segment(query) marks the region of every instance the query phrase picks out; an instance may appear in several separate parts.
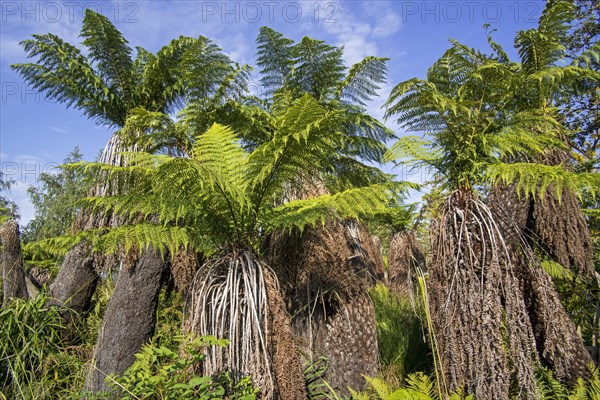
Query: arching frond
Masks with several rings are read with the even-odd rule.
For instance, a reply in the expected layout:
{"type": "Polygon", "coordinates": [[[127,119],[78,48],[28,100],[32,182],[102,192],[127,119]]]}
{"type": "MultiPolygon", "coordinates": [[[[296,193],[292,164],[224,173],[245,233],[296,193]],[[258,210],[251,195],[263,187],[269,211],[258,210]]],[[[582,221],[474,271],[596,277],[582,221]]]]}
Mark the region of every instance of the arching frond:
{"type": "Polygon", "coordinates": [[[186,95],[189,100],[201,103],[212,97],[219,89],[226,79],[230,85],[231,81],[229,74],[236,69],[231,60],[221,50],[221,48],[205,37],[200,36],[188,47],[182,57],[180,65],[182,72],[181,78],[186,86],[186,95]]]}
{"type": "Polygon", "coordinates": [[[557,196],[560,200],[563,189],[571,192],[580,195],[583,193],[596,193],[600,185],[600,175],[593,173],[577,173],[566,170],[563,165],[556,165],[552,166],[534,163],[514,163],[510,164],[502,163],[495,163],[488,166],[486,173],[487,179],[494,183],[516,183],[516,189],[519,194],[524,194],[526,197],[543,198],[544,191],[550,188],[556,191],[557,196]]]}
{"type": "Polygon", "coordinates": [[[409,158],[426,162],[432,162],[440,157],[441,154],[436,150],[432,141],[418,136],[408,135],[400,138],[395,142],[385,155],[384,160],[388,162],[409,158]]]}
{"type": "Polygon", "coordinates": [[[140,100],[138,105],[154,111],[161,111],[169,113],[182,106],[181,100],[186,91],[186,83],[183,78],[184,73],[180,65],[185,56],[197,39],[181,36],[160,48],[155,55],[142,48],[137,47],[137,56],[134,62],[135,75],[138,80],[137,96],[140,100]]]}
{"type": "Polygon", "coordinates": [[[335,98],[343,99],[347,99],[354,103],[365,105],[365,101],[369,101],[376,96],[381,84],[385,82],[387,70],[386,65],[387,58],[370,56],[358,63],[351,66],[344,80],[340,81],[337,85],[335,98]]]}
{"type": "Polygon", "coordinates": [[[231,129],[225,126],[214,124],[207,132],[197,138],[192,151],[192,159],[199,165],[206,175],[205,179],[225,196],[230,198],[229,201],[239,207],[245,207],[243,199],[246,191],[246,172],[248,160],[248,155],[239,144],[239,139],[231,129]]]}
{"type": "Polygon", "coordinates": [[[37,58],[37,63],[14,64],[10,67],[20,73],[28,84],[35,90],[42,92],[48,98],[83,111],[84,115],[95,120],[100,123],[111,125],[121,125],[124,121],[124,115],[120,112],[122,102],[109,88],[101,78],[93,69],[88,60],[79,49],[53,34],[36,35],[31,39],[20,42],[29,58],[37,58]]]}
{"type": "Polygon", "coordinates": [[[301,176],[311,176],[318,171],[322,171],[324,166],[343,144],[344,137],[340,128],[341,116],[339,111],[328,111],[309,95],[304,95],[277,120],[276,131],[272,140],[261,145],[250,155],[250,176],[261,197],[270,198],[283,187],[283,182],[294,182],[301,176]]]}
{"type": "Polygon", "coordinates": [[[546,5],[542,14],[538,28],[518,32],[515,41],[515,46],[521,59],[524,71],[531,72],[539,71],[553,64],[564,57],[565,52],[565,48],[563,44],[569,28],[569,23],[572,19],[573,15],[573,6],[571,2],[560,0],[550,0],[546,5]]]}
{"type": "Polygon", "coordinates": [[[62,256],[75,245],[82,242],[88,243],[92,252],[108,254],[127,252],[133,250],[142,251],[150,247],[160,252],[163,256],[177,254],[180,248],[190,248],[199,252],[212,253],[219,247],[204,233],[189,227],[168,226],[145,223],[140,223],[133,225],[125,225],[114,228],[101,228],[82,231],[74,235],[63,236],[41,240],[27,245],[27,252],[41,252],[56,256],[62,256]]]}
{"type": "Polygon", "coordinates": [[[346,69],[342,60],[343,50],[329,45],[322,41],[313,39],[305,36],[301,41],[294,46],[292,50],[295,58],[295,66],[292,72],[292,78],[289,83],[291,88],[302,93],[308,93],[319,101],[324,101],[328,99],[333,95],[337,85],[343,78],[346,69]]]}
{"type": "Polygon", "coordinates": [[[83,44],[89,51],[89,58],[97,70],[100,77],[114,94],[120,97],[125,104],[131,104],[135,101],[132,97],[134,92],[133,88],[135,84],[133,72],[133,62],[131,56],[132,51],[128,44],[128,42],[110,21],[107,17],[95,12],[88,8],[85,12],[80,35],[83,39],[83,44]]]}
{"type": "Polygon", "coordinates": [[[285,80],[289,75],[292,69],[294,61],[293,52],[293,41],[285,37],[280,33],[268,27],[261,27],[256,41],[258,45],[257,59],[257,63],[261,68],[260,73],[262,74],[261,83],[265,90],[265,95],[270,97],[279,89],[283,86],[285,80]]]}
{"type": "Polygon", "coordinates": [[[319,223],[323,223],[328,219],[357,219],[386,209],[392,201],[394,194],[390,189],[389,185],[373,185],[363,188],[355,188],[331,195],[327,194],[305,200],[295,200],[273,209],[272,214],[268,216],[268,223],[271,230],[299,228],[301,230],[307,226],[313,226],[319,223]]]}

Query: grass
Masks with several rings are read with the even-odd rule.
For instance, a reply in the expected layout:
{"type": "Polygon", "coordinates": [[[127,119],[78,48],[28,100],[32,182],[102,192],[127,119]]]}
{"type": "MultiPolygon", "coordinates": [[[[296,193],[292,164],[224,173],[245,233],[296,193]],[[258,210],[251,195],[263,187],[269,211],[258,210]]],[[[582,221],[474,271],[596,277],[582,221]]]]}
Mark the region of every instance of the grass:
{"type": "Polygon", "coordinates": [[[421,371],[430,372],[432,361],[429,348],[425,341],[419,311],[414,308],[409,298],[399,297],[391,293],[387,287],[382,285],[377,285],[370,293],[374,304],[376,319],[378,341],[380,357],[381,375],[389,383],[399,385],[410,373],[421,371]]]}

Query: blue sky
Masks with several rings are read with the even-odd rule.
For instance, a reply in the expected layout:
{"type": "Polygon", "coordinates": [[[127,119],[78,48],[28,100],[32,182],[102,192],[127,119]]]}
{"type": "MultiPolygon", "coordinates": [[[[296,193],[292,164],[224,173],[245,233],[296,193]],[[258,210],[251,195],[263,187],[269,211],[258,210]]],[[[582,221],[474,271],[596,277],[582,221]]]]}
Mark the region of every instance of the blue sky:
{"type": "MultiPolygon", "coordinates": [[[[510,50],[515,31],[534,28],[545,1],[407,1],[403,0],[383,1],[284,1],[277,0],[255,1],[41,1],[25,2],[0,0],[1,9],[0,38],[0,162],[2,171],[16,182],[9,195],[20,207],[21,223],[25,225],[33,216],[33,209],[27,198],[26,188],[35,183],[39,173],[52,171],[77,144],[87,160],[93,160],[110,136],[111,131],[84,118],[78,111],[50,101],[28,89],[21,78],[9,68],[10,64],[26,61],[24,53],[18,43],[36,33],[54,33],[74,44],[81,42],[78,37],[84,10],[88,7],[106,15],[133,45],[155,51],[178,35],[195,36],[202,35],[213,40],[231,57],[239,63],[254,64],[255,40],[260,26],[268,25],[296,41],[306,35],[345,48],[345,61],[350,65],[369,55],[390,57],[388,84],[381,89],[381,97],[368,106],[372,114],[382,117],[381,105],[394,85],[412,77],[423,77],[427,69],[449,46],[450,37],[476,48],[488,50],[483,24],[488,23],[498,30],[493,37],[510,50]]],[[[403,134],[393,123],[388,125],[403,134]]]]}

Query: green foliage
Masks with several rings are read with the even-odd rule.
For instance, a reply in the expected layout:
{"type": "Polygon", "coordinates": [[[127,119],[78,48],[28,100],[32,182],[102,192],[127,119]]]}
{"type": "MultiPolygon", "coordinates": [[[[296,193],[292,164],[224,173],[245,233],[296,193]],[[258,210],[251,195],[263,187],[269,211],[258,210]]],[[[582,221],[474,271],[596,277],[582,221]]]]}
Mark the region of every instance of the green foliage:
{"type": "MultiPolygon", "coordinates": [[[[62,167],[58,167],[56,173],[43,173],[39,175],[40,186],[29,186],[28,191],[29,197],[35,209],[35,216],[29,223],[24,231],[23,242],[29,242],[66,234],[70,232],[75,215],[80,211],[76,204],[78,200],[88,195],[91,186],[90,179],[79,171],[62,167]]],[[[82,155],[76,146],[64,160],[64,164],[76,163],[82,161],[82,155]]]]}
{"type": "Polygon", "coordinates": [[[67,396],[80,381],[79,372],[83,365],[84,361],[76,346],[69,346],[62,336],[63,332],[62,319],[58,309],[45,307],[46,298],[43,294],[32,300],[14,299],[0,310],[0,391],[10,398],[21,399],[49,399],[67,396]]]}
{"type": "Polygon", "coordinates": [[[307,399],[314,400],[327,398],[330,386],[325,380],[326,374],[329,368],[329,362],[327,357],[321,356],[321,357],[305,362],[303,372],[306,383],[307,399]]]}
{"type": "Polygon", "coordinates": [[[15,183],[14,180],[5,178],[4,174],[0,170],[0,224],[1,224],[10,219],[19,219],[17,204],[9,198],[11,197],[7,198],[7,193],[9,196],[11,186],[15,183]]]}
{"type": "Polygon", "coordinates": [[[336,167],[326,172],[351,178],[345,172],[358,171],[373,180],[377,179],[377,172],[360,163],[360,159],[379,163],[385,150],[384,142],[394,137],[393,132],[382,123],[368,114],[364,106],[376,96],[381,84],[385,82],[387,58],[367,57],[347,70],[342,59],[343,49],[328,45],[322,41],[304,37],[300,42],[296,43],[270,28],[262,27],[257,39],[258,47],[257,62],[261,69],[261,82],[266,88],[267,105],[276,113],[286,110],[294,101],[306,94],[310,95],[324,108],[331,111],[339,110],[338,118],[342,119],[342,132],[347,137],[343,145],[337,148],[337,156],[332,161],[336,167]]]}
{"type": "MultiPolygon", "coordinates": [[[[358,400],[378,399],[379,400],[442,400],[438,394],[435,383],[429,376],[419,372],[409,375],[406,379],[404,386],[398,389],[394,389],[387,383],[383,380],[378,378],[365,378],[369,385],[367,391],[363,393],[352,392],[352,398],[358,400]]],[[[450,394],[447,398],[450,400],[474,400],[473,395],[467,395],[460,391],[450,394]]]]}
{"type": "Polygon", "coordinates": [[[394,379],[400,381],[410,373],[427,370],[432,362],[429,349],[423,338],[419,312],[408,298],[397,297],[390,293],[389,289],[382,285],[377,285],[370,293],[374,306],[377,330],[377,340],[380,356],[380,362],[383,373],[388,381],[394,379]]]}
{"type": "Polygon", "coordinates": [[[534,198],[538,197],[542,198],[546,190],[550,187],[556,191],[556,195],[560,200],[562,190],[567,190],[577,194],[581,199],[582,193],[589,193],[594,194],[600,186],[600,175],[593,173],[577,173],[566,170],[562,165],[558,165],[552,166],[534,163],[517,163],[507,164],[498,162],[490,165],[487,170],[487,176],[490,181],[494,183],[502,182],[506,184],[516,182],[517,193],[524,193],[526,197],[532,196],[534,198]]]}
{"type": "Polygon", "coordinates": [[[551,371],[545,368],[540,368],[537,373],[537,380],[541,395],[541,399],[546,400],[595,400],[600,398],[600,375],[597,367],[589,365],[590,377],[586,380],[579,378],[573,388],[567,387],[556,380],[551,371]]]}
{"type": "Polygon", "coordinates": [[[80,35],[83,39],[84,52],[53,34],[34,34],[33,38],[20,42],[29,58],[35,58],[37,62],[11,65],[13,69],[20,73],[31,87],[45,94],[48,98],[81,110],[85,116],[103,125],[123,127],[131,110],[139,106],[151,112],[159,111],[167,113],[181,106],[183,96],[202,97],[214,92],[234,68],[231,61],[209,40],[201,36],[197,38],[181,37],[173,40],[155,54],[137,46],[135,57],[127,41],[108,18],[86,8],[80,35]]]}
{"type": "Polygon", "coordinates": [[[409,131],[422,133],[425,137],[411,136],[402,139],[392,146],[385,158],[390,161],[396,160],[425,168],[434,173],[437,180],[450,189],[475,188],[501,180],[507,182],[517,181],[519,187],[528,195],[534,195],[538,188],[542,191],[551,184],[559,191],[566,187],[579,193],[597,187],[597,175],[577,176],[561,166],[547,168],[531,163],[547,151],[564,147],[563,138],[566,132],[560,123],[553,101],[559,91],[586,79],[598,79],[598,74],[588,68],[575,65],[564,65],[564,47],[562,43],[571,9],[567,2],[553,1],[548,3],[537,29],[518,32],[515,44],[521,58],[521,63],[509,61],[500,46],[492,42],[496,55],[484,55],[457,42],[429,69],[426,80],[414,78],[398,84],[393,90],[387,103],[386,117],[393,117],[409,131]],[[528,160],[530,163],[508,164],[516,160],[528,160]]]}
{"type": "Polygon", "coordinates": [[[354,218],[384,210],[398,199],[405,186],[372,185],[272,207],[281,198],[286,186],[307,174],[315,174],[326,167],[329,155],[334,153],[344,138],[340,131],[337,111],[328,111],[306,94],[275,121],[277,129],[272,139],[259,146],[250,154],[244,150],[238,138],[230,128],[215,124],[205,134],[198,135],[188,158],[154,156],[144,153],[130,155],[128,167],[119,167],[98,163],[83,163],[78,168],[110,177],[111,182],[127,182],[127,192],[113,196],[87,198],[80,203],[94,213],[110,212],[122,216],[132,222],[116,228],[89,230],[69,236],[42,241],[35,246],[56,253],[63,252],[80,240],[89,240],[96,251],[115,252],[122,246],[127,250],[135,246],[141,249],[149,245],[163,252],[169,250],[173,255],[180,246],[193,248],[210,254],[226,244],[257,245],[262,234],[281,229],[302,228],[330,218],[354,218]],[[139,222],[152,216],[153,222],[139,222]]]}
{"type": "MultiPolygon", "coordinates": [[[[210,337],[198,337],[192,340],[185,338],[179,340],[180,350],[172,349],[165,346],[146,345],[135,355],[136,361],[119,377],[111,377],[107,378],[117,392],[122,394],[118,397],[123,400],[138,399],[174,400],[183,399],[204,399],[208,400],[224,398],[242,400],[252,400],[256,397],[249,378],[244,378],[234,385],[225,372],[215,380],[209,376],[199,376],[193,373],[193,367],[205,360],[205,353],[211,346],[218,346],[223,347],[229,344],[227,340],[210,337]]],[[[96,398],[103,398],[104,394],[95,394],[96,398]]]]}

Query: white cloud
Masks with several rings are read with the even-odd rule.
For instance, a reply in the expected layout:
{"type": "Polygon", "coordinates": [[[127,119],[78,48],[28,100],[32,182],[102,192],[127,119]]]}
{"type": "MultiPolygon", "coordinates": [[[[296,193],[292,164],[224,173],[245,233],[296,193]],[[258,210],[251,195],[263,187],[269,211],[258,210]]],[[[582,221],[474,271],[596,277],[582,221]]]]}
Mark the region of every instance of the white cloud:
{"type": "Polygon", "coordinates": [[[53,131],[58,133],[62,133],[63,134],[68,132],[68,130],[66,129],[53,126],[50,126],[49,129],[53,131]]]}
{"type": "Polygon", "coordinates": [[[21,226],[25,226],[34,218],[35,214],[35,210],[33,205],[30,201],[27,191],[31,184],[17,181],[10,189],[9,194],[10,199],[16,203],[18,207],[18,211],[20,215],[20,221],[21,226]]]}
{"type": "Polygon", "coordinates": [[[387,10],[387,11],[384,15],[377,18],[375,22],[375,26],[373,30],[373,37],[387,37],[397,32],[401,27],[401,19],[398,14],[391,10],[387,10]]]}

